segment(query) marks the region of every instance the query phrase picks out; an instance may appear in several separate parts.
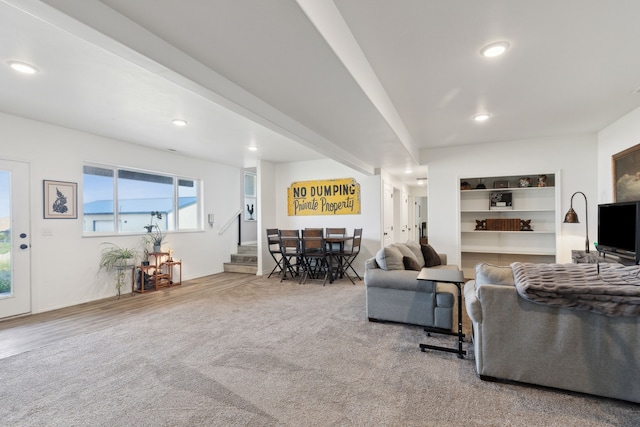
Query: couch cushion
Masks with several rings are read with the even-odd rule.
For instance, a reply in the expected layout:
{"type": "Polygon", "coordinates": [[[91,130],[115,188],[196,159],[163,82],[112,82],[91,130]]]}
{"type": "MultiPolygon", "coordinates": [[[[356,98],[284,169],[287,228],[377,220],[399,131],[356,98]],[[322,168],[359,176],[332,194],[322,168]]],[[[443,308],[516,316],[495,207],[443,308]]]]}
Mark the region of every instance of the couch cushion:
{"type": "Polygon", "coordinates": [[[441,261],[440,257],[437,253],[432,247],[431,245],[427,244],[422,244],[421,249],[423,256],[425,260],[425,267],[431,267],[441,265],[441,261]]]}
{"type": "Polygon", "coordinates": [[[475,287],[485,284],[487,284],[514,286],[514,281],[513,272],[510,266],[499,266],[487,263],[480,263],[475,266],[475,287]]]}
{"type": "Polygon", "coordinates": [[[402,243],[398,243],[391,245],[399,249],[403,256],[404,257],[409,257],[413,259],[417,262],[417,258],[411,249],[406,245],[402,243]]]}
{"type": "Polygon", "coordinates": [[[407,270],[421,271],[422,267],[419,265],[417,260],[413,257],[403,256],[403,263],[406,271],[407,270]]]}
{"type": "Polygon", "coordinates": [[[376,261],[380,268],[384,270],[405,270],[404,265],[402,261],[403,256],[399,249],[393,246],[388,246],[379,250],[376,254],[376,261]]]}
{"type": "Polygon", "coordinates": [[[419,243],[416,242],[411,240],[408,240],[405,244],[407,248],[409,248],[414,254],[420,266],[424,266],[425,264],[425,260],[419,243]]]}

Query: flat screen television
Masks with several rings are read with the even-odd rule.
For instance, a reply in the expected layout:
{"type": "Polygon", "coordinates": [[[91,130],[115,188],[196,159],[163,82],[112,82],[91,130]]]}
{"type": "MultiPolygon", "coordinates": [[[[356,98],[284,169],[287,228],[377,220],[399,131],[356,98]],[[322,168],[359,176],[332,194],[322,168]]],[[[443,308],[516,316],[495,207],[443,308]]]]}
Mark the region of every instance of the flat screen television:
{"type": "Polygon", "coordinates": [[[605,204],[598,205],[598,233],[597,248],[599,252],[606,254],[610,254],[627,259],[632,260],[637,264],[640,260],[640,201],[633,202],[625,202],[605,204]]]}

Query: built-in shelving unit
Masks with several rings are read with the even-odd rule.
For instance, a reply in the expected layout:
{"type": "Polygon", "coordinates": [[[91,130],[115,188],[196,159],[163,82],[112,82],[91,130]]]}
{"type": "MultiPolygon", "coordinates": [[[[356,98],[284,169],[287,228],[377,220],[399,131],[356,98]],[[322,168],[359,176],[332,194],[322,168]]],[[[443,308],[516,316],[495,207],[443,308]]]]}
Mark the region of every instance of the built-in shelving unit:
{"type": "Polygon", "coordinates": [[[487,262],[499,265],[507,265],[512,262],[555,262],[559,221],[557,217],[557,195],[559,175],[555,173],[531,175],[460,178],[460,219],[461,265],[465,278],[474,278],[474,268],[477,263],[487,262]],[[521,187],[520,183],[522,178],[528,178],[530,183],[529,187],[521,187]],[[543,186],[538,186],[538,178],[542,175],[547,176],[543,186]],[[494,227],[503,220],[510,223],[510,227],[494,227]],[[519,224],[518,229],[513,231],[513,224],[519,224]],[[497,197],[496,193],[502,193],[502,197],[497,197]],[[528,224],[522,222],[531,220],[528,224]]]}

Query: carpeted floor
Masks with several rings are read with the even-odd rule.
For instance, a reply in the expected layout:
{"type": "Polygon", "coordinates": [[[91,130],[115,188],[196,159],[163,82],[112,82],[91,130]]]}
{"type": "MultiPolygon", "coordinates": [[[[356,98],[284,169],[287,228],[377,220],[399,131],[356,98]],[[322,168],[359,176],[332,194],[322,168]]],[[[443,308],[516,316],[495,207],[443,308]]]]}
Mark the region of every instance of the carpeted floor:
{"type": "MultiPolygon", "coordinates": [[[[527,385],[482,382],[475,373],[472,353],[464,361],[446,352],[420,352],[417,345],[427,339],[421,328],[395,324],[371,323],[366,320],[364,286],[340,283],[324,286],[311,282],[305,285],[259,278],[246,285],[203,292],[201,299],[177,303],[169,308],[150,309],[130,317],[130,321],[0,360],[0,424],[10,426],[589,426],[640,426],[640,405],[527,385]]],[[[442,345],[454,345],[454,337],[434,335],[427,340],[442,345]]]]}

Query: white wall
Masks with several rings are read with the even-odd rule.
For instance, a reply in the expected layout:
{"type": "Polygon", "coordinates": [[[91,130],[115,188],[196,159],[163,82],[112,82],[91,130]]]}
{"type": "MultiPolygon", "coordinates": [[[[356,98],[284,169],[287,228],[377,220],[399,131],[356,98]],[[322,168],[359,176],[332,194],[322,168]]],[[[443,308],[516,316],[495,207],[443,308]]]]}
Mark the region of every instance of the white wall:
{"type": "MultiPolygon", "coordinates": [[[[560,137],[554,137],[522,141],[514,141],[422,150],[420,163],[429,165],[428,184],[428,230],[429,242],[435,249],[448,255],[449,263],[460,265],[459,198],[459,179],[463,177],[488,176],[532,175],[545,172],[560,173],[561,177],[559,222],[562,222],[564,215],[569,208],[571,195],[576,191],[583,191],[589,200],[589,234],[592,242],[597,233],[597,141],[595,133],[560,137]]],[[[584,225],[562,224],[557,262],[571,262],[571,250],[584,248],[584,225]]],[[[583,201],[576,199],[576,211],[581,218],[584,211],[583,201]]]]}
{"type": "Polygon", "coordinates": [[[240,206],[241,169],[217,164],[101,137],[0,113],[0,155],[3,159],[28,162],[30,166],[30,207],[32,313],[46,311],[115,295],[112,277],[98,272],[101,243],[107,241],[130,247],[137,247],[141,236],[82,237],[82,162],[87,161],[184,175],[203,180],[204,213],[215,213],[216,223],[212,228],[205,222],[204,231],[194,232],[169,233],[167,245],[173,249],[175,258],[182,259],[184,269],[183,280],[221,272],[237,242],[237,229],[231,228],[221,235],[217,232],[240,206]],[[78,219],[42,219],[42,183],[43,179],[78,182],[78,219]],[[51,231],[52,236],[43,236],[43,227],[51,231]]]}
{"type": "Polygon", "coordinates": [[[262,160],[257,164],[257,195],[259,208],[257,219],[257,237],[258,247],[261,251],[258,254],[258,275],[268,275],[276,264],[269,253],[268,246],[265,242],[267,228],[278,228],[277,214],[276,209],[276,182],[275,163],[262,160]]]}
{"type": "Polygon", "coordinates": [[[640,143],[640,107],[621,118],[598,133],[598,203],[610,203],[614,202],[613,191],[612,160],[613,155],[640,143]]]}
{"type": "MultiPolygon", "coordinates": [[[[355,228],[363,228],[363,238],[361,251],[353,266],[362,277],[364,270],[364,261],[368,258],[373,257],[380,247],[381,237],[381,176],[367,176],[332,160],[313,161],[278,164],[276,169],[275,196],[275,201],[277,220],[275,227],[283,229],[302,229],[308,227],[345,227],[350,236],[355,228]],[[287,207],[287,188],[297,181],[337,179],[339,178],[353,178],[360,184],[361,198],[361,215],[355,215],[288,216],[287,207]]],[[[258,233],[264,233],[265,224],[258,233]]],[[[263,196],[262,202],[266,203],[263,196]]]]}

